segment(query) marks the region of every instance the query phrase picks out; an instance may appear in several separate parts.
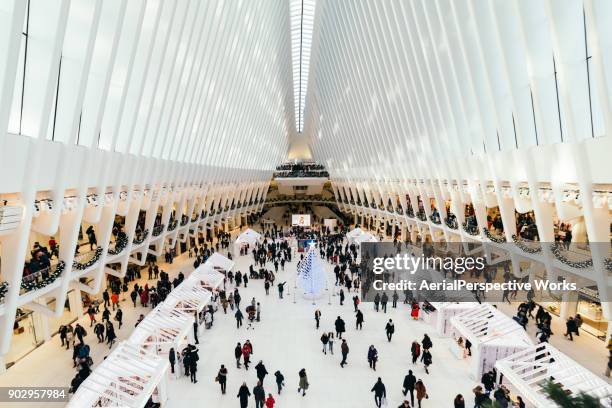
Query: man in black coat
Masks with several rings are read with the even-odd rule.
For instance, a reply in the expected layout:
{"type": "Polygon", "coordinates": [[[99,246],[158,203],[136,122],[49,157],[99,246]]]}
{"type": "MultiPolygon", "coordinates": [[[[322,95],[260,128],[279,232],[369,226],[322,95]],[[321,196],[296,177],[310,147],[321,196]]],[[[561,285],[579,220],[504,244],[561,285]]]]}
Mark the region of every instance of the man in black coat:
{"type": "Polygon", "coordinates": [[[242,353],[242,347],[240,343],[237,343],[237,345],[235,348],[234,353],[236,360],[236,364],[237,368],[241,368],[240,357],[241,359],[242,353]]]}
{"type": "Polygon", "coordinates": [[[409,370],[408,374],[405,377],[403,383],[403,393],[405,397],[409,391],[410,392],[411,404],[413,407],[414,405],[414,391],[416,382],[416,378],[413,374],[412,370],[409,370]]]}
{"type": "Polygon", "coordinates": [[[388,323],[386,325],[385,329],[388,341],[390,342],[393,334],[394,332],[394,324],[392,321],[392,319],[389,319],[388,323]]]}
{"type": "Polygon", "coordinates": [[[260,360],[258,364],[255,366],[257,377],[260,383],[263,385],[265,377],[268,373],[265,366],[261,360],[260,360]]]}
{"type": "Polygon", "coordinates": [[[339,316],[338,316],[335,322],[336,335],[340,340],[342,337],[342,333],[345,332],[345,323],[341,317],[339,316]]]}
{"type": "Polygon", "coordinates": [[[255,401],[255,408],[264,408],[265,394],[266,396],[265,391],[261,382],[262,381],[258,381],[257,385],[255,386],[253,390],[253,394],[255,401]]]}
{"type": "Polygon", "coordinates": [[[241,386],[237,395],[237,398],[241,399],[240,400],[240,407],[243,408],[247,408],[248,406],[248,398],[249,398],[251,394],[246,384],[246,382],[243,382],[242,386],[241,386]]]}

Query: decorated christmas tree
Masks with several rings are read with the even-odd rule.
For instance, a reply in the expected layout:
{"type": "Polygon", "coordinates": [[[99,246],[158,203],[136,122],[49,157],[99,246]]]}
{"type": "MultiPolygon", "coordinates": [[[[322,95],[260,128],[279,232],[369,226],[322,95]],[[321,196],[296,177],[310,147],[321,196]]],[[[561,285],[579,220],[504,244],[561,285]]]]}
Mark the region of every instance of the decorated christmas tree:
{"type": "Polygon", "coordinates": [[[324,267],[315,247],[311,245],[304,259],[299,263],[297,271],[298,273],[298,285],[303,291],[305,295],[315,296],[315,297],[323,292],[325,288],[325,274],[324,267]]]}

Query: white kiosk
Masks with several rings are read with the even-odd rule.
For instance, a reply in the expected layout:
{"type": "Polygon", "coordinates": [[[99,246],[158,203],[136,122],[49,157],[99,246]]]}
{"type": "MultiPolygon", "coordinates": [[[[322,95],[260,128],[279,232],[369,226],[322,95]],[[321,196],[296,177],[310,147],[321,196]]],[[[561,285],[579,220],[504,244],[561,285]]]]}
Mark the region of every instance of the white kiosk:
{"type": "Polygon", "coordinates": [[[504,377],[525,399],[538,408],[557,408],[556,404],[550,400],[541,387],[549,380],[553,378],[555,383],[559,384],[566,393],[575,395],[584,393],[599,399],[602,407],[612,408],[612,388],[610,384],[576,362],[548,343],[542,343],[525,349],[498,361],[495,365],[498,370],[504,377]]]}
{"type": "Polygon", "coordinates": [[[78,408],[93,407],[114,407],[143,408],[151,397],[162,405],[167,401],[166,388],[167,373],[169,365],[168,352],[173,347],[178,354],[181,345],[192,341],[194,317],[211,302],[214,293],[223,283],[225,276],[215,268],[232,268],[235,263],[219,254],[214,254],[206,262],[193,272],[177,287],[168,296],[165,301],[161,303],[141,321],[127,341],[121,343],[92,373],[80,386],[70,401],[68,407],[78,408]]]}
{"type": "Polygon", "coordinates": [[[454,332],[450,319],[454,316],[477,306],[478,302],[428,302],[436,310],[428,311],[424,311],[423,316],[424,321],[434,327],[438,336],[446,338],[448,337],[452,337],[454,332]]]}
{"type": "Polygon", "coordinates": [[[364,231],[360,228],[358,227],[350,231],[346,234],[347,239],[352,243],[355,242],[356,239],[363,234],[364,234],[364,231]]]}
{"type": "Polygon", "coordinates": [[[248,246],[251,250],[255,244],[261,239],[262,235],[252,229],[248,228],[237,237],[234,244],[234,256],[240,255],[240,249],[248,246]]]}
{"type": "Polygon", "coordinates": [[[141,408],[145,406],[151,397],[153,401],[164,405],[167,399],[166,380],[165,373],[169,365],[168,359],[156,355],[142,347],[126,342],[121,342],[105,360],[100,363],[84,382],[80,386],[67,405],[70,408],[113,407],[141,408]]]}
{"type": "MultiPolygon", "coordinates": [[[[514,320],[488,303],[478,305],[451,318],[451,323],[458,335],[472,343],[472,353],[471,360],[473,378],[479,380],[484,372],[488,372],[495,366],[495,362],[508,356],[531,347],[533,343],[523,328],[514,320]]],[[[458,345],[454,341],[453,346],[458,345]]]]}

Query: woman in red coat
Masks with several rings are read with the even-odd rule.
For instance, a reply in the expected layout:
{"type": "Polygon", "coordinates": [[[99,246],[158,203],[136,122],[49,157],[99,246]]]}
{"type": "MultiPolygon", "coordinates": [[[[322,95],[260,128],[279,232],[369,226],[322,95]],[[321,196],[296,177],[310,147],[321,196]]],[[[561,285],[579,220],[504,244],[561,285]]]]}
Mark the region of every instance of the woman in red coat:
{"type": "Polygon", "coordinates": [[[419,314],[419,308],[420,310],[418,303],[414,302],[412,305],[411,315],[414,320],[418,320],[419,314]]]}

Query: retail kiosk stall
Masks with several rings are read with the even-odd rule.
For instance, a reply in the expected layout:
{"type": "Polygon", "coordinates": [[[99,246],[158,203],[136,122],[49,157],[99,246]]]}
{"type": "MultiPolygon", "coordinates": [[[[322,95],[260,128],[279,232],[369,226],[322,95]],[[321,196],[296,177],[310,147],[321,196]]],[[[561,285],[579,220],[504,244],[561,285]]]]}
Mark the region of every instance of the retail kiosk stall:
{"type": "Polygon", "coordinates": [[[141,408],[145,406],[151,397],[154,402],[162,403],[166,401],[166,371],[169,365],[168,359],[154,354],[149,350],[126,341],[118,344],[114,351],[103,361],[96,368],[80,386],[67,405],[70,408],[97,407],[120,407],[141,408]]]}
{"type": "Polygon", "coordinates": [[[177,287],[168,296],[165,301],[161,303],[140,322],[128,340],[120,344],[90,375],[80,386],[67,406],[77,408],[108,407],[143,408],[150,398],[162,404],[167,401],[166,388],[169,349],[173,348],[178,353],[182,347],[194,341],[194,322],[200,322],[199,316],[211,302],[215,293],[221,286],[225,278],[224,274],[217,271],[218,268],[233,268],[233,262],[221,255],[215,254],[193,272],[177,287]]]}
{"type": "Polygon", "coordinates": [[[477,306],[478,302],[429,302],[428,304],[432,307],[424,311],[423,315],[425,322],[429,324],[435,328],[437,334],[441,337],[452,337],[454,332],[451,322],[451,318],[463,312],[471,309],[477,306]]]}
{"type": "MultiPolygon", "coordinates": [[[[472,366],[472,375],[474,379],[480,379],[483,373],[489,371],[494,368],[495,362],[516,353],[532,347],[533,343],[523,328],[514,320],[490,304],[480,304],[470,309],[451,317],[451,324],[465,346],[465,339],[471,342],[472,356],[468,357],[472,366]]],[[[460,347],[458,339],[452,346],[460,347]]],[[[466,354],[455,353],[459,358],[466,354]]]]}
{"type": "Polygon", "coordinates": [[[527,348],[498,361],[495,365],[499,373],[503,375],[504,381],[509,382],[524,399],[539,408],[557,408],[556,404],[550,400],[544,391],[543,386],[550,380],[559,385],[567,394],[576,395],[583,393],[588,394],[599,399],[602,407],[612,408],[612,388],[610,384],[576,362],[548,343],[542,343],[527,348]]]}
{"type": "Polygon", "coordinates": [[[364,234],[364,231],[360,228],[358,227],[348,232],[346,235],[349,242],[355,242],[356,239],[363,234],[364,234]]]}
{"type": "Polygon", "coordinates": [[[261,239],[262,235],[252,229],[248,228],[237,237],[234,244],[234,255],[239,255],[241,248],[247,247],[252,249],[257,242],[261,239]]]}

